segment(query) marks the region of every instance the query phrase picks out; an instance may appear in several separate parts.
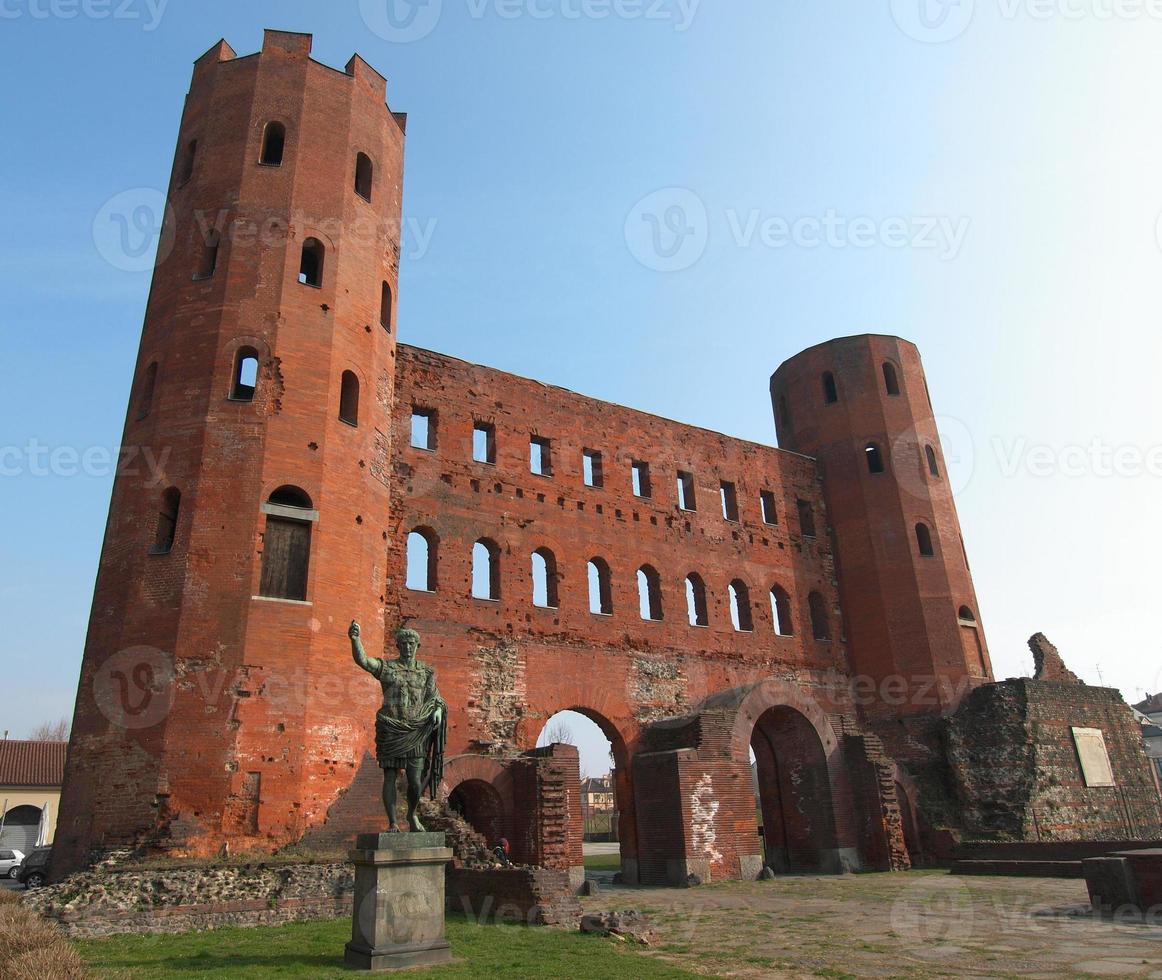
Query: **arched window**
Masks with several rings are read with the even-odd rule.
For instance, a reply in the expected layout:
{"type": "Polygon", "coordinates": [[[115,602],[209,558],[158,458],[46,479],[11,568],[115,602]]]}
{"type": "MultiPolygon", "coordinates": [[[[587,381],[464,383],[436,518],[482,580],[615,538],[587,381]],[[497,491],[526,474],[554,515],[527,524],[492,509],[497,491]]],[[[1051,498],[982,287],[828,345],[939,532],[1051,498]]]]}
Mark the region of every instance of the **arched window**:
{"type": "Polygon", "coordinates": [[[558,574],[555,556],[550,549],[542,547],[533,552],[531,558],[533,585],[533,605],[540,608],[558,608],[558,574]]]}
{"type": "Polygon", "coordinates": [[[197,274],[195,278],[199,280],[209,279],[215,274],[220,242],[220,233],[215,229],[207,234],[204,241],[197,274]]]}
{"type": "Polygon", "coordinates": [[[311,525],[317,516],[313,510],[310,497],[298,487],[282,486],[272,493],[263,509],[267,516],[263,537],[260,594],[265,597],[306,601],[310,551],[311,525]]]}
{"type": "Polygon", "coordinates": [[[406,586],[410,591],[433,592],[437,591],[438,537],[431,528],[419,527],[410,532],[407,539],[407,565],[406,586]]]}
{"type": "Polygon", "coordinates": [[[811,592],[808,598],[813,638],[817,640],[830,640],[830,629],[829,618],[825,598],[818,592],[811,592]]]}
{"type": "Polygon", "coordinates": [[[958,613],[958,619],[962,622],[975,625],[976,621],[975,617],[969,606],[960,606],[958,613]]]}
{"type": "Polygon", "coordinates": [[[915,532],[920,555],[924,557],[932,557],[935,555],[931,533],[929,528],[925,523],[921,522],[915,525],[915,532]]]}
{"type": "Polygon", "coordinates": [[[786,591],[779,585],[775,585],[772,589],[770,595],[774,628],[777,635],[782,636],[793,636],[793,626],[790,597],[786,591]]]}
{"type": "Polygon", "coordinates": [[[589,561],[587,566],[590,612],[597,615],[613,615],[613,606],[610,567],[606,561],[598,556],[589,561]]]}
{"type": "Polygon", "coordinates": [[[325,254],[325,249],[321,242],[314,238],[308,238],[303,242],[299,279],[299,283],[315,287],[321,287],[325,254]]]}
{"type": "Polygon", "coordinates": [[[391,287],[385,280],[382,284],[381,293],[380,326],[387,332],[391,333],[392,306],[393,304],[391,287]]]}
{"type": "Polygon", "coordinates": [[[235,355],[230,398],[239,401],[252,401],[255,395],[257,383],[258,359],[258,352],[253,347],[240,347],[235,355]]]}
{"type": "Polygon", "coordinates": [[[885,469],[883,457],[881,450],[876,443],[868,443],[865,447],[865,453],[869,472],[873,474],[879,474],[883,473],[885,469]]]}
{"type": "Polygon", "coordinates": [[[163,492],[160,505],[154,545],[150,552],[154,554],[168,554],[173,547],[180,507],[181,495],[180,491],[173,486],[163,492]]]}
{"type": "Polygon", "coordinates": [[[358,426],[359,404],[359,381],[356,375],[348,370],[343,372],[341,379],[341,389],[339,417],[341,421],[353,426],[358,426]]]}
{"type": "Polygon", "coordinates": [[[267,124],[264,131],[260,159],[261,164],[269,166],[280,166],[283,160],[286,137],[286,127],[280,122],[272,121],[267,124]]]}
{"type": "Polygon", "coordinates": [[[370,203],[372,195],[373,173],[373,164],[369,157],[361,151],[357,156],[355,174],[355,190],[358,195],[370,203]]]}
{"type": "Polygon", "coordinates": [[[825,404],[833,404],[838,402],[838,395],[836,383],[834,376],[831,372],[825,372],[822,376],[822,381],[825,404]]]}
{"type": "Polygon", "coordinates": [[[158,370],[158,365],[156,361],[149,364],[142,378],[137,399],[137,420],[141,420],[147,417],[151,411],[154,395],[158,370]]]}
{"type": "Polygon", "coordinates": [[[500,571],[499,566],[500,550],[498,545],[490,539],[481,539],[473,545],[473,555],[472,594],[474,598],[496,601],[500,599],[500,571]]]}
{"type": "Polygon", "coordinates": [[[198,142],[196,139],[190,141],[186,146],[179,169],[179,176],[178,181],[179,185],[188,182],[193,176],[195,160],[198,146],[198,142]]]}
{"type": "Polygon", "coordinates": [[[936,453],[932,445],[925,445],[925,452],[929,473],[934,477],[939,477],[940,473],[936,453]]]}
{"type": "Polygon", "coordinates": [[[736,579],[730,583],[729,590],[732,623],[736,631],[743,632],[753,632],[753,618],[748,589],[745,583],[736,579]]]}
{"type": "Polygon", "coordinates": [[[707,627],[709,623],[706,587],[702,577],[696,573],[691,573],[685,580],[689,625],[697,627],[707,627]]]}
{"type": "Polygon", "coordinates": [[[886,393],[890,396],[896,396],[900,395],[898,376],[895,365],[890,362],[883,362],[882,369],[886,393]]]}
{"type": "Polygon", "coordinates": [[[641,618],[648,621],[663,621],[663,613],[660,575],[654,567],[648,564],[641,567],[637,573],[637,579],[639,595],[639,607],[641,618]]]}

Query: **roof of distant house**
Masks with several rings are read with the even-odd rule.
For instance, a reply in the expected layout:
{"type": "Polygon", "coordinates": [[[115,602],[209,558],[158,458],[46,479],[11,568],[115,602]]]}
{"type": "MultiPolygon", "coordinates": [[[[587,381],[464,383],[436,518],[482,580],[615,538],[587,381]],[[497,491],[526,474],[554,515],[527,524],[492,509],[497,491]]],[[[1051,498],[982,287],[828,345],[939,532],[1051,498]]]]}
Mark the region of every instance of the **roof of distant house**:
{"type": "Polygon", "coordinates": [[[1162,727],[1151,724],[1143,726],[1143,737],[1148,739],[1157,738],[1162,738],[1162,727]]]}
{"type": "Polygon", "coordinates": [[[43,741],[5,740],[0,742],[0,785],[11,786],[47,787],[61,786],[63,780],[68,743],[61,741],[43,741]]]}
{"type": "Polygon", "coordinates": [[[612,791],[611,780],[607,774],[607,776],[586,778],[581,780],[581,791],[585,793],[594,793],[603,792],[607,793],[612,791]]]}
{"type": "Polygon", "coordinates": [[[1133,706],[1139,711],[1146,714],[1152,714],[1162,712],[1162,693],[1152,695],[1148,696],[1145,700],[1133,706]]]}

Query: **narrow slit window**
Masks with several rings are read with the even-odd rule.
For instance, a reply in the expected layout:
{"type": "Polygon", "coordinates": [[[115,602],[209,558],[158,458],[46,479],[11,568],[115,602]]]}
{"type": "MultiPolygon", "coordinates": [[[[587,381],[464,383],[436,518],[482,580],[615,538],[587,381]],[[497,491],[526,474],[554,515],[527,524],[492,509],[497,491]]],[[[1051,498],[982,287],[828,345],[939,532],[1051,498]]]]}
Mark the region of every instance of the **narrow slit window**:
{"type": "Polygon", "coordinates": [[[496,443],[495,426],[491,423],[476,421],[474,425],[473,434],[473,460],[480,463],[491,464],[496,464],[496,443]]]}
{"type": "Polygon", "coordinates": [[[406,574],[406,588],[411,591],[424,592],[437,592],[438,552],[438,538],[432,529],[424,527],[416,529],[409,533],[407,540],[406,559],[407,563],[406,574]]]}
{"type": "Polygon", "coordinates": [[[388,282],[383,281],[381,289],[380,324],[383,329],[389,333],[391,332],[391,328],[393,308],[393,296],[391,288],[388,282]]]}
{"type": "Polygon", "coordinates": [[[236,352],[230,398],[239,401],[252,401],[255,396],[257,384],[257,376],[259,363],[257,351],[250,347],[242,347],[236,352]]]}
{"type": "Polygon", "coordinates": [[[588,562],[587,568],[590,612],[596,615],[612,615],[613,611],[610,565],[598,556],[588,562]]]}
{"type": "Polygon", "coordinates": [[[920,522],[915,525],[915,531],[919,552],[922,557],[934,557],[935,553],[933,545],[933,541],[930,529],[925,523],[920,522]]]}
{"type": "Polygon", "coordinates": [[[341,381],[340,406],[339,416],[340,420],[352,426],[358,426],[359,418],[359,378],[350,370],[342,372],[341,381]]]}
{"type": "Polygon", "coordinates": [[[925,445],[925,453],[929,474],[934,477],[939,478],[940,472],[936,453],[932,445],[925,445]]]}
{"type": "Polygon", "coordinates": [[[558,609],[557,565],[554,553],[549,548],[540,548],[531,555],[533,587],[533,603],[537,608],[558,609]]]}
{"type": "MultiPolygon", "coordinates": [[[[604,486],[602,455],[599,451],[585,449],[583,453],[583,479],[585,486],[593,488],[600,488],[604,486]]],[[[534,467],[533,472],[538,472],[534,467]]]]}
{"type": "Polygon", "coordinates": [[[313,514],[310,497],[298,487],[283,486],[270,495],[267,503],[278,510],[268,512],[262,542],[260,594],[264,597],[306,601],[313,514]]]}
{"type": "Polygon", "coordinates": [[[543,437],[533,436],[530,440],[530,470],[534,475],[547,476],[552,475],[551,440],[543,437]]]}
{"type": "Polygon", "coordinates": [[[499,565],[500,553],[498,545],[490,539],[481,539],[473,545],[472,594],[474,598],[492,601],[500,600],[500,570],[499,565]]]}
{"type": "Polygon", "coordinates": [[[637,571],[637,575],[639,595],[639,607],[641,618],[647,621],[663,621],[663,614],[660,575],[652,565],[645,565],[637,571]]]}
{"type": "Polygon", "coordinates": [[[687,511],[696,511],[697,507],[694,478],[692,474],[688,472],[679,471],[677,475],[677,486],[679,509],[687,511]]]}
{"type": "Polygon", "coordinates": [[[196,156],[198,145],[197,139],[190,141],[185,148],[180,167],[178,184],[184,184],[190,180],[193,175],[196,156]]]}
{"type": "Polygon", "coordinates": [[[433,410],[414,406],[411,417],[411,438],[410,443],[412,447],[434,452],[437,447],[437,413],[433,410]]]}
{"type": "Polygon", "coordinates": [[[299,277],[299,283],[321,289],[325,254],[325,249],[320,241],[312,237],[305,240],[302,249],[299,277]]]}
{"type": "Polygon", "coordinates": [[[772,615],[775,633],[780,636],[793,636],[793,626],[790,597],[788,593],[781,586],[775,585],[771,591],[771,597],[772,615]]]}
{"type": "Polygon", "coordinates": [[[813,509],[810,503],[801,499],[797,499],[796,504],[797,513],[801,534],[805,537],[815,538],[816,534],[816,529],[813,509]]]}
{"type": "Polygon", "coordinates": [[[899,396],[900,394],[898,375],[895,365],[890,362],[883,362],[882,369],[886,393],[890,396],[899,396]]]}
{"type": "Polygon", "coordinates": [[[634,495],[645,500],[652,498],[652,486],[649,462],[635,460],[632,464],[631,476],[634,495]]]}
{"type": "Polygon", "coordinates": [[[181,495],[180,491],[174,487],[170,487],[162,494],[154,543],[151,553],[156,554],[167,554],[172,550],[175,538],[180,507],[181,495]]]}
{"type": "Polygon", "coordinates": [[[363,152],[357,154],[355,176],[355,191],[360,197],[369,202],[372,200],[373,166],[371,159],[363,152]]]}
{"type": "Polygon", "coordinates": [[[212,278],[216,270],[220,243],[220,233],[216,230],[212,230],[207,234],[203,243],[196,279],[201,280],[212,278]]]}
{"type": "Polygon", "coordinates": [[[734,483],[727,481],[720,481],[720,491],[723,515],[724,519],[731,522],[739,522],[739,513],[737,491],[734,483]]]}
{"type": "Polygon", "coordinates": [[[156,361],[148,366],[143,376],[137,400],[137,412],[136,417],[138,421],[145,419],[151,411],[155,392],[158,369],[158,365],[156,361]]]}
{"type": "Polygon", "coordinates": [[[809,596],[808,602],[812,626],[812,635],[815,640],[830,640],[830,625],[826,602],[821,593],[812,591],[809,596]]]}
{"type": "Polygon", "coordinates": [[[825,404],[833,404],[838,402],[838,391],[834,375],[830,372],[825,372],[822,377],[822,382],[825,404]]]}
{"type": "Polygon", "coordinates": [[[696,573],[691,573],[685,580],[689,624],[693,627],[707,627],[709,623],[706,587],[702,577],[696,573]]]}
{"type": "Polygon", "coordinates": [[[732,624],[736,632],[753,632],[753,618],[748,589],[745,583],[737,579],[730,583],[729,590],[732,624]]]}
{"type": "Polygon", "coordinates": [[[768,525],[778,525],[778,516],[775,496],[773,492],[765,490],[761,492],[761,503],[762,515],[764,523],[768,525]]]}
{"type": "Polygon", "coordinates": [[[873,474],[881,474],[885,472],[885,466],[882,452],[879,446],[875,443],[870,443],[865,446],[865,454],[867,463],[868,471],[873,474]]]}
{"type": "Polygon", "coordinates": [[[779,395],[776,406],[776,421],[784,427],[790,428],[792,420],[789,406],[785,395],[779,395]]]}
{"type": "Polygon", "coordinates": [[[281,166],[283,161],[286,138],[286,127],[280,122],[269,122],[265,128],[263,138],[260,163],[266,166],[281,166]]]}

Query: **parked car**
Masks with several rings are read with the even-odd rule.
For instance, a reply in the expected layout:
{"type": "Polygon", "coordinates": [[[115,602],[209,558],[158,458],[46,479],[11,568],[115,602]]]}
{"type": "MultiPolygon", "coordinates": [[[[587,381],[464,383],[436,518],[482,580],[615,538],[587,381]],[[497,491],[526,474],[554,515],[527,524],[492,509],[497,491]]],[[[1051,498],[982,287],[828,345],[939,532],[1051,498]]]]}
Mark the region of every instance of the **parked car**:
{"type": "Polygon", "coordinates": [[[6,876],[16,878],[21,863],[25,860],[25,856],[22,851],[11,849],[0,849],[0,877],[6,876]]]}
{"type": "Polygon", "coordinates": [[[16,874],[16,880],[27,888],[36,888],[46,884],[49,859],[51,852],[51,847],[35,849],[26,855],[16,874]]]}

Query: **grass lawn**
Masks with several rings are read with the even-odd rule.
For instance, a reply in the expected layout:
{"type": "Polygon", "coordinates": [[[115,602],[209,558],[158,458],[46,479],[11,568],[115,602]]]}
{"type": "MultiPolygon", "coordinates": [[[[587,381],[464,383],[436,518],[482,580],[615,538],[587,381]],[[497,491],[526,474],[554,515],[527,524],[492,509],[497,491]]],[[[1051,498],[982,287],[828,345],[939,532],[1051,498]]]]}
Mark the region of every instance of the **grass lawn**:
{"type": "Polygon", "coordinates": [[[587,870],[600,871],[621,871],[621,859],[619,854],[613,854],[608,854],[588,855],[584,857],[584,866],[587,870]]]}
{"type": "MultiPolygon", "coordinates": [[[[123,936],[76,942],[78,952],[97,976],[113,975],[130,980],[142,978],[235,978],[244,972],[247,978],[279,977],[326,978],[351,977],[357,973],[342,964],[344,943],[351,937],[349,919],[249,929],[228,929],[170,936],[123,936]]],[[[459,914],[447,915],[447,935],[458,963],[407,974],[435,978],[496,977],[539,978],[584,977],[588,980],[619,980],[627,976],[645,978],[692,978],[698,975],[679,970],[611,939],[555,929],[504,925],[478,925],[459,914]]]]}

